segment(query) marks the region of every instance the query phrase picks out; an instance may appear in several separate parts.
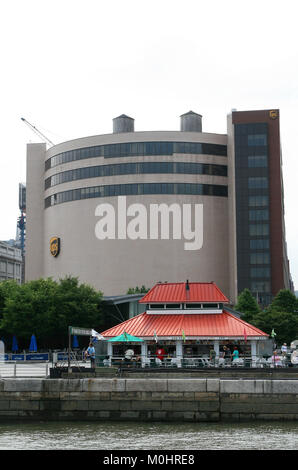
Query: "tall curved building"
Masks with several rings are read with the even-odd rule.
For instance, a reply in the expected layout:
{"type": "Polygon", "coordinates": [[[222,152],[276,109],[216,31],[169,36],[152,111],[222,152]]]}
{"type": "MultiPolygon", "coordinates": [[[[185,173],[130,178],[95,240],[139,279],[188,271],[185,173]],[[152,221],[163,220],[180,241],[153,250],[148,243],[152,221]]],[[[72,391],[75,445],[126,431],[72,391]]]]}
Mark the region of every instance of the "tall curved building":
{"type": "Polygon", "coordinates": [[[125,294],[129,287],[142,286],[151,287],[159,281],[177,282],[187,279],[198,282],[214,281],[231,300],[235,300],[238,290],[239,254],[237,250],[236,164],[234,125],[229,123],[229,134],[202,133],[202,116],[191,111],[181,116],[180,131],[134,132],[134,119],[122,114],[113,120],[113,133],[81,138],[58,144],[47,150],[45,144],[27,144],[27,223],[26,280],[47,277],[59,278],[68,275],[78,276],[81,282],[86,282],[103,291],[105,295],[125,294]]]}

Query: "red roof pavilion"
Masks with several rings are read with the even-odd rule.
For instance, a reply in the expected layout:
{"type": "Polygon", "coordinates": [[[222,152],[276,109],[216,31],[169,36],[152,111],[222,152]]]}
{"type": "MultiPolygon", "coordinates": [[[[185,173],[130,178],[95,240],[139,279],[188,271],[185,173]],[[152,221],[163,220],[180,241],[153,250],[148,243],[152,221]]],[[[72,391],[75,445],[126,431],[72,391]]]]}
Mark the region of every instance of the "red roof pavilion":
{"type": "MultiPolygon", "coordinates": [[[[148,310],[103,332],[102,335],[108,339],[120,335],[124,331],[131,335],[150,340],[154,339],[155,335],[161,339],[181,339],[182,335],[189,339],[225,339],[234,338],[241,339],[245,336],[249,339],[267,339],[268,335],[257,328],[242,320],[226,310],[222,307],[209,313],[205,310],[194,313],[181,308],[174,312],[165,310],[161,311],[148,310]]],[[[177,303],[210,303],[222,304],[229,302],[227,298],[214,283],[190,283],[158,283],[141,299],[140,303],[150,304],[155,302],[160,304],[177,303]]]]}

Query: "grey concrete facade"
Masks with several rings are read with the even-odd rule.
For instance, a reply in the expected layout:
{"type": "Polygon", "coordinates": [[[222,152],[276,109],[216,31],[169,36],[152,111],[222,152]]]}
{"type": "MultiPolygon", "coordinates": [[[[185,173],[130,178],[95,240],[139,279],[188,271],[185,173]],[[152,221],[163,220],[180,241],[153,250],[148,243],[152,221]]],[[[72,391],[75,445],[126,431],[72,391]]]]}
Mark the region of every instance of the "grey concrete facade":
{"type": "Polygon", "coordinates": [[[115,185],[141,183],[189,183],[197,185],[227,185],[227,176],[214,176],[206,174],[139,174],[98,177],[68,182],[44,189],[44,180],[60,172],[99,165],[144,162],[182,162],[221,165],[227,165],[227,156],[190,154],[133,156],[110,158],[99,157],[74,161],[58,165],[45,171],[44,162],[53,156],[68,151],[80,148],[126,142],[184,142],[226,145],[226,135],[176,131],[174,132],[140,132],[112,134],[79,139],[55,146],[46,152],[43,146],[28,146],[27,215],[27,243],[26,280],[50,276],[55,279],[69,275],[79,276],[81,282],[86,282],[103,291],[105,296],[126,293],[127,289],[141,284],[151,288],[158,281],[178,282],[185,278],[194,281],[214,281],[226,294],[230,296],[228,240],[229,235],[228,222],[228,197],[174,194],[155,194],[127,196],[127,205],[142,203],[150,214],[150,204],[178,204],[182,209],[184,204],[203,204],[203,245],[201,249],[190,251],[184,249],[185,240],[182,234],[181,239],[132,239],[99,240],[95,235],[95,227],[98,219],[95,215],[97,204],[108,203],[117,208],[117,197],[87,199],[60,204],[44,209],[44,199],[58,192],[99,185],[115,185]],[[54,235],[61,239],[61,251],[58,257],[52,257],[49,248],[49,241],[54,235]]]}
{"type": "Polygon", "coordinates": [[[285,420],[296,421],[298,417],[298,380],[236,379],[203,378],[173,379],[141,379],[103,378],[93,379],[12,379],[0,380],[0,420],[10,419],[85,420],[180,421],[198,422],[241,421],[285,420]]]}
{"type": "Polygon", "coordinates": [[[23,261],[20,249],[8,243],[0,241],[0,281],[10,280],[14,280],[21,284],[22,276],[22,265],[23,261]]]}

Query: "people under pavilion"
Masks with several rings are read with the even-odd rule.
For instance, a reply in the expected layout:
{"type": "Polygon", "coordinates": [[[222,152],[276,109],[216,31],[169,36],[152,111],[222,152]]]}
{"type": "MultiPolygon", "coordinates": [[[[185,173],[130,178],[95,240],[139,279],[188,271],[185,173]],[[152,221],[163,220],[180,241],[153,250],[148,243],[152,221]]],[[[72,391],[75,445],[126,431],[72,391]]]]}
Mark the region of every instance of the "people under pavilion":
{"type": "MultiPolygon", "coordinates": [[[[264,349],[269,336],[254,326],[242,320],[238,314],[229,308],[229,300],[222,292],[215,283],[187,282],[177,283],[157,283],[139,302],[144,305],[144,312],[101,333],[105,339],[109,340],[125,332],[144,341],[132,344],[136,356],[140,356],[143,368],[156,360],[157,349],[165,349],[164,358],[161,362],[182,367],[186,364],[197,366],[204,365],[204,360],[209,359],[210,350],[215,351],[214,359],[220,366],[222,358],[226,358],[223,362],[233,361],[233,351],[237,349],[241,357],[249,358],[253,366],[264,349]],[[231,355],[228,360],[229,350],[231,355]]],[[[110,358],[121,359],[128,344],[107,341],[107,353],[110,358]]]]}

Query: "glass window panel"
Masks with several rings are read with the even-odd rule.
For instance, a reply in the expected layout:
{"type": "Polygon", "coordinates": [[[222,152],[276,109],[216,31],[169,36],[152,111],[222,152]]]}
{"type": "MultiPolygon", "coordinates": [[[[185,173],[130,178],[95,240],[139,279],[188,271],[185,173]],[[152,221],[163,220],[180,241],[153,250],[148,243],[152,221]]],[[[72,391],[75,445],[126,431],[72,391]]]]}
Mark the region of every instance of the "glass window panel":
{"type": "Polygon", "coordinates": [[[260,189],[260,188],[264,189],[268,188],[268,178],[266,177],[249,177],[248,180],[248,185],[249,189],[260,189]]]}
{"type": "Polygon", "coordinates": [[[265,292],[267,293],[270,292],[270,283],[267,281],[253,281],[255,282],[251,282],[251,291],[254,292],[258,293],[265,292]]]}
{"type": "Polygon", "coordinates": [[[250,242],[250,248],[253,249],[269,249],[269,239],[251,239],[250,242]]]}
{"type": "Polygon", "coordinates": [[[259,252],[255,253],[251,253],[250,256],[250,264],[270,264],[270,257],[269,253],[266,253],[259,252]]]}
{"type": "Polygon", "coordinates": [[[256,267],[250,269],[250,273],[252,278],[270,278],[270,268],[256,267]]]}
{"type": "Polygon", "coordinates": [[[259,221],[264,220],[264,221],[269,219],[269,213],[268,209],[262,209],[260,210],[250,210],[249,213],[249,220],[252,221],[259,221]]]}
{"type": "Polygon", "coordinates": [[[267,167],[267,156],[265,155],[261,156],[248,156],[248,167],[251,168],[263,167],[267,167]]]}
{"type": "Polygon", "coordinates": [[[250,224],[249,227],[249,235],[252,236],[268,236],[269,234],[269,225],[267,224],[250,224]]]}
{"type": "Polygon", "coordinates": [[[254,196],[249,196],[249,206],[252,207],[264,206],[268,206],[268,196],[266,195],[252,195],[254,196]]]}
{"type": "Polygon", "coordinates": [[[248,146],[266,146],[267,144],[267,134],[249,134],[247,135],[248,141],[247,140],[248,146]]]}

